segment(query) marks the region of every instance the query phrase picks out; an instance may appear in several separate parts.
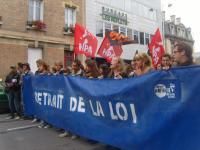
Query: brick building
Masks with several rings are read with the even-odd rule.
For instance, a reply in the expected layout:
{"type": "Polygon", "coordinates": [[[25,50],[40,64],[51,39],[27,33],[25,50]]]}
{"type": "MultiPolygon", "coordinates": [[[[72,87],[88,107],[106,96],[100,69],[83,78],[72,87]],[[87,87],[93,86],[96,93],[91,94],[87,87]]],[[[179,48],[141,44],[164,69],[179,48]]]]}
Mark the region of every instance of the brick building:
{"type": "Polygon", "coordinates": [[[0,65],[0,78],[5,78],[5,76],[9,71],[9,67],[16,64],[18,62],[29,62],[33,71],[36,71],[36,66],[35,61],[40,58],[43,58],[51,67],[55,61],[62,61],[69,65],[74,58],[73,47],[73,33],[70,27],[76,23],[85,25],[85,4],[84,0],[11,0],[13,1],[5,0],[0,0],[0,65]]]}

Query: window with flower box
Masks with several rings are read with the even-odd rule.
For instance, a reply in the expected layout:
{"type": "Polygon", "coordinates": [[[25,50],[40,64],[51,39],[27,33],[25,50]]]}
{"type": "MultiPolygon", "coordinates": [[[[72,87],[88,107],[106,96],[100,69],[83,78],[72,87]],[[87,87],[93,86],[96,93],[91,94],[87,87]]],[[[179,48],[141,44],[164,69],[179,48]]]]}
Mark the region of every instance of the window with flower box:
{"type": "Polygon", "coordinates": [[[42,30],[46,28],[45,22],[44,24],[43,20],[43,3],[45,3],[41,0],[29,0],[29,10],[28,17],[27,26],[32,29],[35,29],[42,30]]]}
{"type": "Polygon", "coordinates": [[[74,32],[74,28],[76,21],[76,8],[74,7],[66,7],[65,10],[65,24],[64,31],[68,33],[73,33],[74,32]]]}

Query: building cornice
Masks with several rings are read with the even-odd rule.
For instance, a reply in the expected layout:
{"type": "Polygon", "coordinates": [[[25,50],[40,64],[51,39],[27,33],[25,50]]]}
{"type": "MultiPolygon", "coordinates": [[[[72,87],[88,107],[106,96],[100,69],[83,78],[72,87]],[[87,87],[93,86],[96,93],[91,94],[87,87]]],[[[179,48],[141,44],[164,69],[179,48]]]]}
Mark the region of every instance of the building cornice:
{"type": "MultiPolygon", "coordinates": [[[[62,45],[68,44],[73,44],[71,43],[67,42],[72,40],[66,40],[66,38],[50,37],[51,36],[39,35],[28,34],[26,33],[16,32],[4,30],[0,30],[0,38],[15,39],[19,40],[34,41],[42,42],[46,43],[57,44],[64,44],[62,45]]],[[[71,38],[70,36],[69,38],[71,38]]]]}

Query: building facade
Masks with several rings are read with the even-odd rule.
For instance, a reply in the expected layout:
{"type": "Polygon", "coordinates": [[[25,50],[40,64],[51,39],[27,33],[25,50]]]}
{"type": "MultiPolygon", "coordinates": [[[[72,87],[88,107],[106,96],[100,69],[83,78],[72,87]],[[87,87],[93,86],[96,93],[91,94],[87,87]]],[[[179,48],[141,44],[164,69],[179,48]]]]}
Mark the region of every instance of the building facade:
{"type": "Polygon", "coordinates": [[[0,67],[0,78],[5,78],[5,76],[9,71],[11,65],[14,65],[18,62],[29,62],[33,71],[37,70],[36,69],[35,61],[40,58],[44,59],[51,67],[55,61],[65,61],[65,64],[70,64],[74,57],[73,48],[73,44],[74,40],[72,27],[76,22],[80,24],[85,24],[85,0],[14,0],[10,1],[4,0],[0,0],[0,67]]]}
{"type": "Polygon", "coordinates": [[[166,52],[170,54],[172,53],[172,50],[174,46],[176,43],[181,41],[186,43],[192,46],[193,48],[194,42],[191,32],[191,28],[186,28],[184,24],[181,23],[181,18],[176,18],[174,14],[172,17],[171,15],[171,20],[169,21],[165,21],[164,27],[165,35],[165,40],[164,40],[166,52]]]}
{"type": "Polygon", "coordinates": [[[88,30],[95,34],[98,38],[100,44],[106,32],[112,30],[116,31],[129,37],[137,43],[123,46],[123,52],[121,57],[126,60],[132,60],[134,55],[137,50],[140,52],[146,52],[148,48],[147,44],[148,45],[151,39],[151,37],[155,32],[157,28],[162,29],[162,21],[161,4],[161,0],[150,0],[152,1],[146,0],[86,0],[86,26],[88,30]]]}

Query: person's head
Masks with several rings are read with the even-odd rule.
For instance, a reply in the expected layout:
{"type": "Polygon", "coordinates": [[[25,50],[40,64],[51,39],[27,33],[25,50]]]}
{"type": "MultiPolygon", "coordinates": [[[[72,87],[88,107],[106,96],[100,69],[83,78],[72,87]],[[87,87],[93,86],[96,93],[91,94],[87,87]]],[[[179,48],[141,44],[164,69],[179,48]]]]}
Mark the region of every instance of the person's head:
{"type": "Polygon", "coordinates": [[[63,71],[63,75],[69,75],[71,72],[70,68],[66,67],[68,68],[64,68],[63,71]]]}
{"type": "Polygon", "coordinates": [[[82,65],[80,61],[77,59],[72,62],[72,66],[71,67],[73,72],[76,72],[80,70],[82,65]]]}
{"type": "Polygon", "coordinates": [[[177,64],[181,66],[181,65],[192,64],[193,62],[193,57],[192,55],[193,51],[191,46],[183,42],[181,42],[177,43],[174,47],[173,52],[174,61],[178,63],[177,64]]]}
{"type": "Polygon", "coordinates": [[[162,66],[163,65],[159,64],[156,66],[156,70],[162,70],[162,66]]]}
{"type": "Polygon", "coordinates": [[[132,71],[133,69],[134,71],[136,67],[136,63],[135,56],[131,62],[132,71]]]}
{"type": "Polygon", "coordinates": [[[85,70],[87,74],[86,76],[91,77],[97,78],[100,74],[98,70],[97,65],[95,61],[91,59],[87,59],[85,62],[85,66],[86,64],[85,69],[85,70]]]}
{"type": "Polygon", "coordinates": [[[137,54],[134,58],[135,62],[135,67],[138,68],[143,69],[147,67],[151,67],[151,60],[149,56],[145,53],[141,53],[137,54]]]}
{"type": "Polygon", "coordinates": [[[10,73],[13,74],[17,73],[17,69],[16,66],[12,65],[14,66],[10,66],[10,73]]]}
{"type": "Polygon", "coordinates": [[[124,61],[120,58],[118,57],[114,57],[112,60],[110,68],[111,68],[111,70],[123,73],[124,71],[125,73],[125,65],[124,61]]]}
{"type": "Polygon", "coordinates": [[[39,58],[36,62],[38,70],[39,70],[39,66],[44,63],[44,60],[40,59],[39,58]]]}
{"type": "Polygon", "coordinates": [[[101,64],[99,67],[99,71],[102,76],[104,77],[108,77],[110,70],[108,65],[106,64],[101,64]]]}
{"type": "Polygon", "coordinates": [[[57,71],[55,66],[54,65],[51,69],[51,73],[55,74],[57,71]]]}
{"type": "Polygon", "coordinates": [[[63,63],[60,61],[55,63],[56,69],[58,72],[63,68],[63,63]]]}
{"type": "Polygon", "coordinates": [[[172,64],[172,60],[170,55],[168,54],[164,54],[162,58],[161,65],[163,67],[169,67],[170,68],[172,64]]]}
{"type": "Polygon", "coordinates": [[[44,73],[48,71],[48,66],[44,61],[40,63],[38,67],[38,71],[41,73],[44,73]]]}
{"type": "Polygon", "coordinates": [[[127,64],[126,67],[126,74],[129,75],[133,70],[132,66],[130,65],[132,64],[127,64]]]}
{"type": "Polygon", "coordinates": [[[19,62],[17,64],[17,68],[16,68],[19,72],[23,72],[23,63],[19,62]]]}
{"type": "Polygon", "coordinates": [[[23,66],[23,72],[30,71],[30,67],[29,63],[24,63],[23,66]]]}

